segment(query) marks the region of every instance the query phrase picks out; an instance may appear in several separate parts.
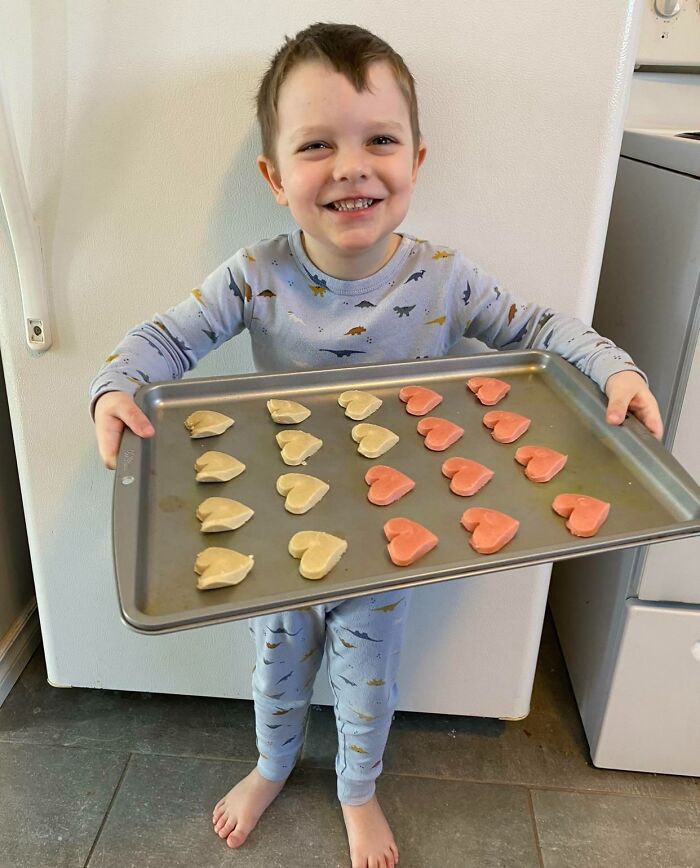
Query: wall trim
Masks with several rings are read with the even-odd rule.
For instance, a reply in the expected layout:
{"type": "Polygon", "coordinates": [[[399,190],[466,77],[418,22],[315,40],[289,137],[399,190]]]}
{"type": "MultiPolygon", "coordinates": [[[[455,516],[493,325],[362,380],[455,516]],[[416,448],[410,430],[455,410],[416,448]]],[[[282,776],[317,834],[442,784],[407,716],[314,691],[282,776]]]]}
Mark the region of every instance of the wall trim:
{"type": "Polygon", "coordinates": [[[16,619],[4,636],[0,637],[0,706],[1,706],[41,641],[41,637],[36,598],[32,597],[28,604],[16,619]]]}

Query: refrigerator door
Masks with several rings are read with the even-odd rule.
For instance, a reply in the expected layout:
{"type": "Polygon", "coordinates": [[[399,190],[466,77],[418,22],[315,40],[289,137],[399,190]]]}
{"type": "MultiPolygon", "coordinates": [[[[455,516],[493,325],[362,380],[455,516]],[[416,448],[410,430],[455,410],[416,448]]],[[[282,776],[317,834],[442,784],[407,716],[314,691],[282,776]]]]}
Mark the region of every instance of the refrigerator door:
{"type": "MultiPolygon", "coordinates": [[[[157,637],[135,635],[120,620],[112,564],[110,533],[111,474],[100,465],[87,404],[87,385],[100,363],[131,325],[173,305],[237,248],[293,228],[287,210],[277,206],[254,167],[259,145],[250,98],[269,58],[285,38],[310,23],[296,5],[272,0],[265,16],[240,16],[235,4],[214,0],[176,7],[164,0],[138,5],[138,15],[125,15],[117,3],[65,1],[38,16],[30,3],[0,3],[0,59],[29,196],[41,233],[49,284],[54,345],[39,358],[26,350],[16,268],[5,224],[0,222],[0,336],[49,677],[54,684],[249,698],[253,655],[247,624],[233,623],[157,637]]],[[[421,171],[405,230],[461,249],[518,293],[591,321],[636,37],[635,3],[596,0],[583,4],[442,4],[438,17],[427,4],[399,17],[393,5],[357,0],[351,14],[397,45],[419,83],[424,133],[434,153],[421,171]]],[[[412,616],[417,651],[406,651],[401,689],[415,710],[508,717],[526,714],[547,592],[549,567],[536,567],[519,576],[500,574],[422,591],[412,616]]],[[[251,371],[249,340],[245,334],[203,361],[197,377],[251,371]]],[[[331,0],[322,7],[327,20],[345,20],[347,3],[331,0]]]]}

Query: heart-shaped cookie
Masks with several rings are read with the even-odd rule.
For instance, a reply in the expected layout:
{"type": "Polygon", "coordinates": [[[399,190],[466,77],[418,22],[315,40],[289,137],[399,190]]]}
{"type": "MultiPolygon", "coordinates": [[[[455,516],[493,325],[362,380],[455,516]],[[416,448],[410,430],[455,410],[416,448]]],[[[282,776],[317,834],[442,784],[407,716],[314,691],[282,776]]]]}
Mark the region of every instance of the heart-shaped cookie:
{"type": "Polygon", "coordinates": [[[410,415],[423,416],[429,412],[442,402],[442,396],[433,390],[423,387],[414,385],[410,385],[402,388],[399,393],[400,400],[406,403],[406,410],[410,415]]]}
{"type": "Polygon", "coordinates": [[[483,424],[492,430],[492,438],[498,442],[503,443],[511,443],[517,439],[528,430],[531,420],[521,415],[506,411],[490,411],[485,414],[483,418],[483,424]]]}
{"type": "Polygon", "coordinates": [[[216,411],[202,410],[194,412],[188,416],[184,423],[192,439],[213,436],[221,434],[234,424],[234,420],[227,416],[216,411]]]}
{"type": "Polygon", "coordinates": [[[276,440],[281,450],[281,456],[285,464],[293,466],[299,465],[305,462],[305,459],[316,453],[322,447],[322,440],[306,432],[297,429],[295,430],[287,430],[279,432],[276,436],[276,440]]]}
{"type": "Polygon", "coordinates": [[[342,393],[338,398],[339,405],[345,408],[345,415],[354,420],[362,420],[366,418],[378,409],[383,403],[381,399],[370,393],[357,390],[349,390],[342,393]]]}
{"type": "Polygon", "coordinates": [[[519,521],[504,513],[491,509],[474,507],[466,510],[463,514],[460,521],[467,531],[471,532],[470,545],[478,552],[482,554],[491,554],[497,552],[509,542],[515,535],[519,526],[519,521]]]}
{"type": "Polygon", "coordinates": [[[610,507],[609,503],[587,495],[571,494],[566,493],[556,496],[552,504],[552,508],[557,514],[568,518],[566,525],[572,535],[583,537],[590,537],[596,534],[609,515],[610,507]]]}
{"type": "Polygon", "coordinates": [[[370,486],[367,497],[369,501],[377,505],[385,506],[395,502],[415,487],[415,483],[410,477],[395,469],[385,465],[375,465],[369,469],[365,475],[365,481],[370,486]]]}
{"type": "Polygon", "coordinates": [[[398,566],[407,566],[415,562],[434,548],[438,543],[438,537],[420,524],[402,517],[395,517],[387,521],[384,526],[384,534],[389,541],[388,552],[393,563],[398,566]]]}
{"type": "Polygon", "coordinates": [[[442,473],[450,479],[450,490],[454,493],[461,496],[472,496],[494,477],[494,471],[475,461],[460,457],[452,457],[442,463],[442,473]]]}
{"type": "Polygon", "coordinates": [[[289,400],[279,399],[272,399],[267,401],[267,407],[273,421],[279,424],[295,424],[304,420],[310,416],[311,412],[308,408],[297,402],[289,400]]]}
{"type": "Polygon", "coordinates": [[[388,429],[368,423],[362,423],[352,428],[351,435],[354,441],[359,443],[357,452],[369,458],[375,458],[385,453],[399,441],[399,436],[388,429]]]}
{"type": "Polygon", "coordinates": [[[464,429],[448,420],[438,417],[427,417],[420,419],[417,425],[417,432],[425,437],[425,446],[434,451],[443,451],[463,436],[464,429]]]}
{"type": "Polygon", "coordinates": [[[196,482],[217,482],[228,481],[237,476],[245,470],[245,465],[232,456],[222,452],[214,451],[207,451],[197,458],[194,464],[194,468],[196,472],[196,482]]]}
{"type": "Polygon", "coordinates": [[[303,577],[313,580],[321,579],[335,566],[347,549],[347,541],[328,533],[317,531],[300,531],[291,538],[288,548],[290,554],[300,560],[299,571],[303,577]]]}
{"type": "Polygon", "coordinates": [[[197,554],[194,569],[200,577],[197,581],[197,589],[204,590],[219,588],[238,584],[244,579],[254,564],[254,559],[252,555],[245,555],[233,550],[220,547],[210,547],[197,554]]]}
{"type": "Polygon", "coordinates": [[[303,514],[310,510],[329,491],[329,484],[311,475],[296,473],[288,473],[278,477],[276,484],[277,493],[286,496],[285,509],[289,512],[295,514],[303,514]]]}
{"type": "Polygon", "coordinates": [[[467,382],[467,386],[476,396],[482,405],[494,405],[507,395],[510,389],[510,385],[503,381],[495,378],[487,377],[472,377],[467,382]]]}
{"type": "Polygon", "coordinates": [[[242,503],[228,498],[218,497],[210,497],[200,503],[196,510],[196,518],[202,523],[200,528],[203,533],[218,532],[233,530],[238,528],[248,521],[254,514],[254,510],[242,503]]]}
{"type": "Polygon", "coordinates": [[[524,446],[517,449],[514,456],[516,461],[525,467],[525,474],[531,481],[542,483],[549,481],[565,466],[568,456],[546,447],[536,446],[524,446]]]}

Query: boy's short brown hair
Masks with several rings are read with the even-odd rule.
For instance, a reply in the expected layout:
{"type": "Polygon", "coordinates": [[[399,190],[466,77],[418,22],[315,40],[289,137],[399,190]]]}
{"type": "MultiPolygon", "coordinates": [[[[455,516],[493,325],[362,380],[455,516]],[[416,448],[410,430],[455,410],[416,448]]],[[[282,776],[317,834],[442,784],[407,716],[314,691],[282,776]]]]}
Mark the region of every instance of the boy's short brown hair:
{"type": "Polygon", "coordinates": [[[256,98],[257,106],[257,116],[261,132],[263,153],[276,167],[277,110],[280,88],[293,68],[301,62],[308,60],[319,60],[329,63],[349,80],[358,92],[368,89],[367,72],[370,64],[377,61],[387,61],[393,69],[397,83],[406,100],[409,110],[413,142],[414,158],[417,154],[421,139],[414,79],[401,56],[386,42],[365,29],[355,25],[316,22],[299,33],[292,39],[285,37],[285,42],[275,55],[261,81],[256,98]]]}

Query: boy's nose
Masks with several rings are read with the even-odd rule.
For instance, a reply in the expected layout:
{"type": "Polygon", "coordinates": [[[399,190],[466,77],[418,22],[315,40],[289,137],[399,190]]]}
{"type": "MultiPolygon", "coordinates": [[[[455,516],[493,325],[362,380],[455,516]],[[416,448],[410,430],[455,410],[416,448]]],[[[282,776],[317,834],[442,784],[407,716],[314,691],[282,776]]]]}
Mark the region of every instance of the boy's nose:
{"type": "Polygon", "coordinates": [[[371,167],[367,155],[360,151],[348,151],[338,152],[333,169],[333,176],[334,180],[339,181],[346,180],[351,182],[368,177],[371,172],[371,167]]]}

